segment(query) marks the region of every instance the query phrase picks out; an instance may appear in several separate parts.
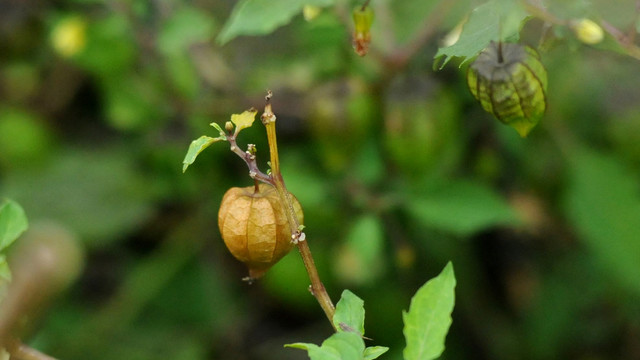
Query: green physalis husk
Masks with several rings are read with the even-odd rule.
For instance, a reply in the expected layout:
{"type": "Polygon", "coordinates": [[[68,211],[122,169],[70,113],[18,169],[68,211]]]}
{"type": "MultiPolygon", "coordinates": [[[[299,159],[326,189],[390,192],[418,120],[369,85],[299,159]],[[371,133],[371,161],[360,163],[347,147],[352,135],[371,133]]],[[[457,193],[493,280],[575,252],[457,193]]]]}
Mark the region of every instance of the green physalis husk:
{"type": "Polygon", "coordinates": [[[522,137],[526,137],[532,128],[536,126],[546,110],[547,73],[541,62],[538,53],[530,47],[511,43],[501,43],[491,42],[489,46],[484,50],[470,66],[467,75],[467,82],[474,97],[479,100],[483,108],[504,123],[514,128],[522,137]]]}

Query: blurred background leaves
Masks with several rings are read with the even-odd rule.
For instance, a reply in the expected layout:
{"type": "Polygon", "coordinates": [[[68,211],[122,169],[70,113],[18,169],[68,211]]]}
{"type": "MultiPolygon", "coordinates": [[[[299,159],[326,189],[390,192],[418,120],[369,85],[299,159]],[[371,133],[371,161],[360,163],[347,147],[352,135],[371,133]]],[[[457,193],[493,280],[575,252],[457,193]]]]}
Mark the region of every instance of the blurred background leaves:
{"type": "MultiPolygon", "coordinates": [[[[457,288],[453,323],[443,359],[636,359],[640,357],[640,232],[638,175],[640,171],[640,73],[634,58],[581,45],[565,27],[555,27],[540,54],[549,74],[548,112],[526,141],[482,111],[467,90],[459,58],[437,73],[431,70],[441,40],[481,1],[466,0],[431,2],[372,0],[377,19],[373,21],[371,53],[362,59],[351,50],[349,15],[353,2],[337,1],[307,22],[299,11],[288,15],[290,23],[264,36],[228,36],[234,1],[191,1],[135,2],[115,0],[63,0],[52,2],[7,0],[0,3],[0,194],[22,204],[31,224],[51,221],[77,234],[87,252],[86,268],[74,286],[54,303],[25,341],[38,349],[63,359],[304,359],[304,353],[282,347],[286,342],[321,342],[332,330],[307,289],[309,283],[298,255],[292,252],[253,287],[240,282],[246,271],[224,248],[216,224],[218,202],[229,187],[251,185],[246,168],[223,144],[213,144],[183,176],[180,165],[190,141],[202,135],[216,136],[209,123],[228,121],[230,114],[262,106],[266,88],[274,91],[283,176],[305,209],[306,234],[324,282],[335,301],[346,287],[365,300],[367,336],[392,349],[381,358],[400,360],[404,346],[401,314],[420,285],[437,274],[450,259],[456,268],[457,288]],[[413,52],[406,52],[419,37],[425,43],[413,52]],[[227,37],[224,47],[215,41],[227,37]]],[[[563,18],[595,16],[622,28],[638,24],[633,0],[605,6],[603,1],[551,1],[548,9],[563,18]]],[[[256,143],[261,168],[266,169],[267,146],[263,128],[258,124],[242,133],[240,144],[256,143]]],[[[521,31],[521,40],[534,46],[541,41],[543,23],[533,19],[521,31]]],[[[313,1],[306,4],[328,5],[330,1],[313,1]]]]}

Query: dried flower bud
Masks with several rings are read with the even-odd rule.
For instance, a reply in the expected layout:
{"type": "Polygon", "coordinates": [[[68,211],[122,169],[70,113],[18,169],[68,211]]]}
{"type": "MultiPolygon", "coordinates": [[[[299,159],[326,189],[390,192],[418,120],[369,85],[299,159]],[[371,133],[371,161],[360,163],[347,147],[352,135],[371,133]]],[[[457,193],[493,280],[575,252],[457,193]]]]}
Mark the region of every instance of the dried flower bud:
{"type": "Polygon", "coordinates": [[[597,44],[601,42],[604,37],[604,33],[602,28],[598,24],[591,20],[587,18],[571,22],[570,26],[576,35],[577,38],[584,43],[591,45],[597,44]]]}
{"type": "Polygon", "coordinates": [[[546,99],[547,75],[536,51],[530,47],[517,44],[492,42],[477,58],[469,67],[467,78],[468,85],[473,96],[480,101],[483,108],[504,123],[512,127],[523,137],[527,136],[530,130],[536,126],[546,109],[546,99]]]}
{"type": "MultiPolygon", "coordinates": [[[[219,228],[223,239],[227,247],[233,256],[248,266],[250,278],[256,279],[260,277],[291,250],[294,245],[291,241],[291,232],[285,211],[274,187],[264,184],[260,184],[257,190],[254,186],[243,188],[234,187],[228,190],[224,196],[220,208],[218,218],[219,228]]],[[[291,195],[296,213],[301,224],[303,220],[303,215],[301,206],[295,196],[291,195]]]]}
{"type": "Polygon", "coordinates": [[[352,13],[355,26],[353,44],[355,52],[360,56],[365,56],[368,52],[369,46],[371,39],[370,29],[374,18],[374,13],[370,6],[361,7],[360,5],[354,8],[352,13]]]}

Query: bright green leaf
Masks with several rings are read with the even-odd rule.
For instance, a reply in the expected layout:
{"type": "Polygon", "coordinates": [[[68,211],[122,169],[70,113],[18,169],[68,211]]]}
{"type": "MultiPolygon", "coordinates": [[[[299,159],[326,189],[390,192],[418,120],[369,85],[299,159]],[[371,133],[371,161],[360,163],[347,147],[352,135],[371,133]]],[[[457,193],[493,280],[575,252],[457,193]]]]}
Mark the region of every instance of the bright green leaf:
{"type": "Polygon", "coordinates": [[[284,347],[306,350],[307,351],[311,351],[311,349],[316,349],[320,347],[316,345],[311,343],[293,343],[291,344],[285,344],[284,347]]]}
{"type": "Polygon", "coordinates": [[[236,125],[235,133],[236,135],[242,130],[246,128],[251,127],[255,119],[256,114],[258,110],[252,109],[244,112],[240,114],[232,114],[231,119],[232,123],[236,125]]]}
{"type": "Polygon", "coordinates": [[[224,44],[234,38],[241,35],[265,35],[270,33],[279,27],[288,24],[295,15],[301,14],[303,7],[309,5],[323,7],[329,6],[333,4],[335,0],[241,0],[235,6],[228,20],[217,39],[220,44],[224,44]]]}
{"type": "Polygon", "coordinates": [[[352,332],[339,332],[334,334],[323,342],[319,348],[316,344],[304,343],[285,344],[285,347],[291,347],[306,350],[311,360],[362,360],[364,356],[365,348],[363,339],[360,335],[352,332]]]}
{"type": "Polygon", "coordinates": [[[0,251],[6,248],[14,242],[28,227],[28,222],[24,211],[20,205],[11,200],[5,199],[0,204],[0,251]]]}
{"type": "Polygon", "coordinates": [[[452,321],[451,316],[455,300],[454,290],[456,283],[452,264],[449,262],[443,270],[437,277],[430,280],[418,290],[412,299],[409,311],[403,313],[405,339],[407,344],[403,352],[405,360],[427,360],[434,359],[440,356],[444,350],[445,338],[452,321]]]}
{"type": "Polygon", "coordinates": [[[364,307],[364,301],[348,290],[344,290],[339,301],[336,306],[336,310],[333,319],[333,323],[337,329],[344,331],[350,331],[347,329],[354,331],[358,331],[360,335],[364,335],[364,318],[365,314],[364,307]]]}
{"type": "Polygon", "coordinates": [[[582,150],[572,154],[570,161],[569,185],[563,201],[568,217],[579,235],[579,239],[590,249],[600,262],[603,270],[621,285],[640,295],[640,285],[637,274],[640,274],[640,262],[637,257],[640,252],[640,194],[638,190],[639,177],[613,157],[582,150]]]}
{"type": "Polygon", "coordinates": [[[418,221],[434,228],[462,236],[466,236],[495,225],[518,224],[518,219],[513,209],[497,194],[491,189],[479,183],[464,181],[450,181],[425,190],[422,194],[414,196],[408,200],[408,211],[418,221]]]}
{"type": "Polygon", "coordinates": [[[219,138],[214,138],[206,136],[201,136],[201,137],[191,142],[187,153],[183,161],[183,172],[185,172],[189,165],[193,163],[198,155],[205,149],[212,144],[223,139],[218,137],[219,138]]]}
{"type": "Polygon", "coordinates": [[[364,360],[372,360],[377,358],[381,355],[387,352],[389,349],[388,347],[380,346],[373,346],[371,347],[367,347],[364,352],[364,360]]]}
{"type": "Polygon", "coordinates": [[[443,67],[450,61],[452,57],[462,57],[464,60],[461,65],[472,58],[489,45],[490,41],[508,40],[509,41],[517,41],[519,37],[519,32],[521,28],[528,16],[520,1],[506,0],[491,0],[474,9],[470,16],[468,21],[464,26],[458,41],[449,47],[439,48],[435,56],[436,62],[436,67],[441,57],[446,57],[439,68],[443,67]]]}

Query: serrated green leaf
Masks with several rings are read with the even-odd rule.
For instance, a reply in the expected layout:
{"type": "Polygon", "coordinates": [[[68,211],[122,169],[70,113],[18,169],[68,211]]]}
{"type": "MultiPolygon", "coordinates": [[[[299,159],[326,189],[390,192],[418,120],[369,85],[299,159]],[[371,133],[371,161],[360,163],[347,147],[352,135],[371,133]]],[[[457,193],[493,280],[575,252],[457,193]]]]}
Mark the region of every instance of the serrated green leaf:
{"type": "Polygon", "coordinates": [[[616,158],[581,149],[570,156],[569,183],[564,199],[564,203],[567,215],[579,235],[579,239],[591,250],[606,273],[621,286],[640,295],[640,284],[637,276],[640,272],[640,262],[637,257],[640,252],[640,200],[638,189],[639,178],[629,168],[625,168],[616,158]]]}
{"type": "Polygon", "coordinates": [[[323,7],[329,6],[333,4],[335,0],[241,0],[235,6],[227,22],[218,36],[217,40],[220,44],[224,44],[236,37],[242,35],[265,35],[270,33],[279,27],[288,24],[295,15],[301,14],[303,7],[309,5],[323,7]]]}
{"type": "Polygon", "coordinates": [[[373,346],[371,347],[367,347],[364,352],[364,360],[372,360],[377,358],[381,355],[387,352],[389,349],[388,347],[380,346],[373,346]]]}
{"type": "Polygon", "coordinates": [[[0,251],[6,248],[14,242],[28,227],[28,222],[24,211],[20,205],[13,201],[5,198],[0,205],[0,251]]]}
{"type": "Polygon", "coordinates": [[[256,113],[257,115],[257,110],[251,109],[244,112],[240,114],[232,114],[231,119],[232,123],[236,125],[235,133],[236,135],[242,130],[246,128],[251,127],[255,119],[256,113]]]}
{"type": "Polygon", "coordinates": [[[348,330],[357,331],[362,335],[364,335],[364,318],[365,314],[364,305],[364,301],[348,290],[344,290],[338,303],[337,302],[335,313],[333,319],[333,323],[339,331],[350,331],[348,330]]]}
{"type": "Polygon", "coordinates": [[[183,174],[189,166],[194,162],[196,158],[202,151],[215,142],[223,140],[222,138],[214,138],[206,136],[202,136],[197,139],[192,141],[190,145],[187,153],[183,161],[183,174]]]}
{"type": "Polygon", "coordinates": [[[446,336],[452,321],[451,316],[455,300],[454,290],[456,283],[452,264],[449,262],[438,276],[430,280],[417,291],[413,298],[408,312],[403,312],[404,328],[404,334],[407,344],[403,352],[404,360],[427,360],[434,359],[440,356],[444,350],[446,336]]]}
{"type": "Polygon", "coordinates": [[[513,225],[519,222],[515,212],[502,198],[491,189],[479,183],[467,181],[451,181],[446,183],[436,185],[408,199],[407,207],[411,216],[421,223],[437,229],[461,236],[467,236],[494,225],[513,225]]]}
{"type": "Polygon", "coordinates": [[[457,42],[450,46],[443,48],[439,48],[435,56],[434,68],[443,56],[444,60],[439,67],[441,69],[450,61],[452,57],[460,57],[464,58],[460,65],[471,59],[488,46],[491,41],[497,41],[501,40],[516,41],[519,39],[519,31],[527,18],[528,14],[524,9],[520,1],[506,0],[490,0],[472,11],[467,22],[464,26],[457,42]]]}
{"type": "Polygon", "coordinates": [[[365,349],[364,342],[360,335],[352,332],[339,332],[334,334],[324,341],[320,347],[314,344],[306,343],[297,343],[284,345],[284,346],[306,350],[311,360],[362,360],[365,349]]]}

